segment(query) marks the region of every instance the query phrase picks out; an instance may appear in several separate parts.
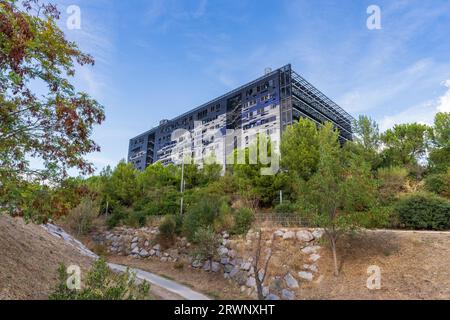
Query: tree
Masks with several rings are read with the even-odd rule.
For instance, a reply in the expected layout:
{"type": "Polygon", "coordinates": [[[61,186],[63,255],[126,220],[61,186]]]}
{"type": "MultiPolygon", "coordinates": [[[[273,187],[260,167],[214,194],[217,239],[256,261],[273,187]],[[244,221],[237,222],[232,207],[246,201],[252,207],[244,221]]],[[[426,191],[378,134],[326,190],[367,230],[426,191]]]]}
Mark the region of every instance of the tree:
{"type": "Polygon", "coordinates": [[[317,125],[313,122],[307,119],[301,118],[300,120],[287,128],[283,134],[283,137],[281,143],[281,151],[282,155],[281,164],[282,169],[287,170],[290,175],[294,175],[303,179],[307,180],[314,174],[317,169],[317,165],[319,157],[318,142],[318,133],[317,125]]]}
{"type": "Polygon", "coordinates": [[[15,195],[20,194],[20,190],[16,189],[20,181],[36,179],[40,181],[60,181],[67,176],[67,169],[74,168],[84,174],[93,172],[93,165],[83,157],[92,152],[99,151],[99,147],[91,138],[93,126],[102,123],[105,117],[103,107],[86,93],[78,92],[70,81],[75,73],[75,65],[93,65],[94,61],[91,56],[80,51],[75,43],[68,41],[56,23],[59,13],[54,5],[41,4],[38,0],[24,0],[21,7],[16,0],[0,0],[0,179],[0,185],[6,189],[0,200],[3,205],[9,205],[15,195]],[[29,161],[30,157],[41,159],[45,169],[36,169],[31,167],[29,161]],[[44,84],[43,89],[38,92],[33,90],[36,83],[44,84]],[[15,184],[7,184],[13,180],[17,180],[15,184]]]}
{"type": "Polygon", "coordinates": [[[257,239],[254,251],[254,256],[252,264],[255,271],[256,289],[257,287],[258,300],[264,300],[265,298],[263,292],[263,285],[267,276],[269,264],[273,254],[274,249],[274,245],[275,239],[272,232],[272,237],[269,241],[271,246],[265,247],[263,243],[263,230],[256,231],[257,239]]]}
{"type": "Polygon", "coordinates": [[[429,156],[429,167],[433,173],[446,173],[450,165],[450,113],[446,113],[439,113],[436,115],[432,132],[432,140],[433,144],[429,156]]]}
{"type": "Polygon", "coordinates": [[[426,153],[429,141],[430,128],[425,125],[414,123],[410,124],[405,124],[395,125],[394,128],[388,130],[380,137],[385,146],[384,154],[385,166],[408,165],[417,165],[419,161],[423,158],[426,153]]]}
{"type": "Polygon", "coordinates": [[[221,241],[220,237],[216,234],[211,226],[201,227],[196,231],[194,236],[194,240],[197,245],[195,252],[195,258],[200,260],[209,262],[211,267],[214,258],[216,258],[218,254],[217,250],[218,250],[221,241]]]}
{"type": "Polygon", "coordinates": [[[371,164],[371,168],[374,172],[378,168],[381,162],[380,154],[379,153],[381,142],[380,134],[378,124],[372,119],[366,116],[361,115],[354,123],[354,133],[355,133],[353,142],[347,142],[345,146],[347,150],[348,149],[352,149],[351,152],[360,154],[367,162],[371,164]]]}
{"type": "Polygon", "coordinates": [[[108,183],[107,189],[110,193],[113,199],[117,201],[122,205],[126,206],[130,206],[134,204],[138,197],[138,191],[137,179],[138,173],[134,167],[131,163],[126,164],[123,159],[117,166],[112,173],[108,183]]]}
{"type": "Polygon", "coordinates": [[[328,122],[318,130],[318,148],[320,156],[317,167],[317,171],[306,183],[305,194],[303,200],[315,211],[314,222],[319,226],[324,228],[332,249],[335,272],[335,276],[339,275],[339,271],[337,253],[337,242],[341,235],[350,230],[358,227],[359,219],[360,215],[353,214],[355,210],[362,210],[367,201],[373,201],[373,186],[367,184],[370,180],[370,173],[369,166],[361,159],[356,154],[349,158],[341,149],[338,139],[339,135],[333,128],[332,124],[328,122]]]}

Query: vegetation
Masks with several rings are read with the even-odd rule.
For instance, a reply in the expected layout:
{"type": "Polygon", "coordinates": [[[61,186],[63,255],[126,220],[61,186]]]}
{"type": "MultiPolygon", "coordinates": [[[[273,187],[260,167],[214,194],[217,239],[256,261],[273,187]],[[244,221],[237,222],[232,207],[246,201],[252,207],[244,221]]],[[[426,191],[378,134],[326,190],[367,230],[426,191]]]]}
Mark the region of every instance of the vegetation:
{"type": "Polygon", "coordinates": [[[42,4],[37,0],[13,1],[1,0],[0,5],[0,171],[0,206],[7,209],[12,213],[16,211],[28,217],[42,216],[43,211],[49,215],[67,213],[67,207],[51,206],[41,208],[52,199],[45,187],[41,187],[43,198],[34,198],[33,193],[36,185],[41,186],[43,181],[61,184],[67,176],[68,169],[76,169],[85,174],[93,173],[93,165],[83,157],[92,152],[99,151],[99,147],[91,138],[93,126],[102,123],[105,117],[103,107],[85,93],[77,91],[71,82],[78,65],[93,65],[94,61],[91,56],[80,51],[76,44],[67,40],[57,25],[59,13],[55,6],[42,4]],[[29,161],[30,157],[40,159],[44,169],[31,168],[29,161]],[[33,91],[36,81],[43,84],[42,89],[38,92],[33,91]],[[27,200],[23,200],[24,193],[27,200]]]}
{"type": "Polygon", "coordinates": [[[450,201],[431,194],[423,193],[409,195],[399,201],[396,206],[395,209],[399,216],[401,222],[405,227],[413,229],[432,230],[446,230],[450,229],[450,201]]]}
{"type": "Polygon", "coordinates": [[[145,281],[140,284],[136,284],[136,279],[135,275],[128,272],[121,274],[116,274],[110,270],[105,260],[100,259],[95,262],[86,276],[85,283],[80,290],[69,289],[67,282],[69,276],[66,272],[66,268],[63,263],[58,269],[59,281],[54,291],[49,297],[50,300],[144,300],[150,298],[149,293],[150,285],[145,281]]]}
{"type": "Polygon", "coordinates": [[[207,226],[209,227],[201,227],[196,231],[194,236],[194,240],[197,245],[194,255],[195,258],[201,261],[209,261],[211,264],[213,260],[218,255],[217,250],[221,243],[221,239],[212,228],[213,227],[207,226]]]}

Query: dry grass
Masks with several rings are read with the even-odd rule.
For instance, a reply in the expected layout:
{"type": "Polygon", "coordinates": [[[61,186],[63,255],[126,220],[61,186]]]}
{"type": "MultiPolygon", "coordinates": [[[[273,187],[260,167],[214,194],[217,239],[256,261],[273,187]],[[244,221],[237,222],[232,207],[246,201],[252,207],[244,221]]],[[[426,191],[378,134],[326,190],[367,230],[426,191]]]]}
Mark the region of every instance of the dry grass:
{"type": "Polygon", "coordinates": [[[0,299],[46,299],[57,281],[57,268],[62,263],[67,265],[75,264],[80,266],[84,272],[90,267],[91,260],[83,255],[75,248],[65,243],[59,239],[51,235],[40,226],[32,224],[26,224],[21,218],[14,218],[4,215],[0,215],[0,299]]]}

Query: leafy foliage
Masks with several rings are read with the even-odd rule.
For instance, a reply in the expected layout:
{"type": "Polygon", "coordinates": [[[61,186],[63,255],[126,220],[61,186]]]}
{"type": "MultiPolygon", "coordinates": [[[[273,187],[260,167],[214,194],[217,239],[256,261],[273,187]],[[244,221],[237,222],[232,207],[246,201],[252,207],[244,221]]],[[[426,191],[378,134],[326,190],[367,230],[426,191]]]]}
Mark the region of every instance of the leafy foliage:
{"type": "Polygon", "coordinates": [[[401,223],[407,228],[431,230],[446,230],[450,229],[450,201],[432,194],[420,193],[407,196],[399,201],[395,208],[395,209],[399,216],[401,223]]]}
{"type": "Polygon", "coordinates": [[[200,227],[195,233],[194,237],[194,241],[197,246],[194,255],[195,258],[201,261],[208,261],[212,262],[213,259],[217,257],[218,253],[217,250],[220,245],[221,239],[214,231],[211,226],[206,227],[200,227]]]}
{"type": "Polygon", "coordinates": [[[254,213],[251,209],[247,208],[241,208],[236,212],[235,217],[235,225],[233,229],[233,233],[239,235],[246,234],[250,228],[252,223],[253,223],[254,217],[254,213]]]}
{"type": "Polygon", "coordinates": [[[93,265],[86,277],[86,283],[82,289],[78,291],[69,289],[66,282],[68,277],[64,263],[58,268],[59,281],[54,291],[49,297],[50,300],[140,300],[149,299],[149,293],[150,285],[145,281],[138,285],[136,283],[136,278],[134,274],[130,274],[128,270],[125,274],[114,274],[109,268],[105,260],[99,258],[93,265]]]}

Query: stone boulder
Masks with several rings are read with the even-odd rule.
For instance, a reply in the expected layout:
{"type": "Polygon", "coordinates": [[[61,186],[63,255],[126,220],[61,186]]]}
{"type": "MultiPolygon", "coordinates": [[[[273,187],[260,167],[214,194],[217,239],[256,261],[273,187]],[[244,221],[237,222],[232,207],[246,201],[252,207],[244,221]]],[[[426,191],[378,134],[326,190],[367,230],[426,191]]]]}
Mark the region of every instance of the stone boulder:
{"type": "Polygon", "coordinates": [[[304,230],[302,230],[297,232],[296,236],[299,241],[306,242],[310,242],[314,240],[314,237],[311,232],[304,230]]]}
{"type": "Polygon", "coordinates": [[[284,278],[285,281],[287,286],[292,289],[300,288],[299,287],[299,285],[296,279],[289,273],[284,278]]]}

